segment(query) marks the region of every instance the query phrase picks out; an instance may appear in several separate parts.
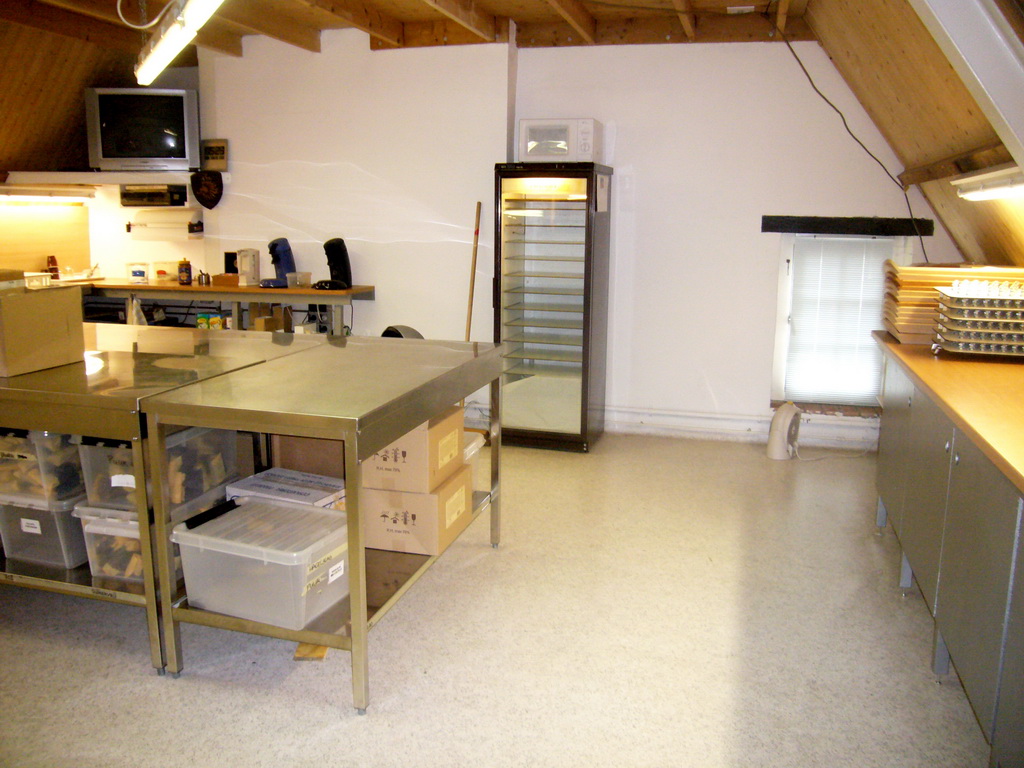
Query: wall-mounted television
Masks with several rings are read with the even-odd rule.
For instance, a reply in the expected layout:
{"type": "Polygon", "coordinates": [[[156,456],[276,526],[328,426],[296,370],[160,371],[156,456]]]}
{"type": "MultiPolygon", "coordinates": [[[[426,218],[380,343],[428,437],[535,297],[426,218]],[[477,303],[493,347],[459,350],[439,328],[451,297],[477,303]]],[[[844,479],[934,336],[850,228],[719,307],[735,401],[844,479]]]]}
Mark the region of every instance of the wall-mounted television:
{"type": "Polygon", "coordinates": [[[90,88],[85,91],[86,116],[90,167],[103,171],[144,170],[169,171],[186,171],[200,167],[198,100],[195,91],[145,88],[90,88]]]}

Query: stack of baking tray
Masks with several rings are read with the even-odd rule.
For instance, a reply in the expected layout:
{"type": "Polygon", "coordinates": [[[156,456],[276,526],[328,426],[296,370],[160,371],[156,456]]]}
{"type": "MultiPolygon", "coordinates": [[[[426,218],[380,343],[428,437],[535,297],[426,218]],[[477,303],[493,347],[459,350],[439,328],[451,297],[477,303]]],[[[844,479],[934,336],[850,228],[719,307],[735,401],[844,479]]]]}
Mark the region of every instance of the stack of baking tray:
{"type": "Polygon", "coordinates": [[[968,278],[976,278],[982,281],[1024,281],[1024,269],[963,264],[899,266],[888,260],[885,264],[885,293],[883,311],[884,328],[899,341],[906,344],[932,344],[935,340],[935,330],[938,319],[938,288],[951,286],[954,282],[968,278]]]}
{"type": "Polygon", "coordinates": [[[966,280],[954,282],[952,286],[938,289],[938,315],[934,348],[959,353],[1024,357],[1024,283],[966,280]]]}

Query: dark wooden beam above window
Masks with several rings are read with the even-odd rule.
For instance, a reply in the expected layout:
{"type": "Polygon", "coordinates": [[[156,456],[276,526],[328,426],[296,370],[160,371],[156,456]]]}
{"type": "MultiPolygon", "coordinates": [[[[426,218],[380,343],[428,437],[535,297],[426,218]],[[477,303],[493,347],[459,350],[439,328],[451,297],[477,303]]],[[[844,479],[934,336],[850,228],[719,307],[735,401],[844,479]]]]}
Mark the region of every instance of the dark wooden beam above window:
{"type": "Polygon", "coordinates": [[[764,215],[762,219],[761,232],[801,234],[849,235],[854,236],[932,236],[934,232],[934,220],[920,218],[848,217],[786,216],[764,215]]]}

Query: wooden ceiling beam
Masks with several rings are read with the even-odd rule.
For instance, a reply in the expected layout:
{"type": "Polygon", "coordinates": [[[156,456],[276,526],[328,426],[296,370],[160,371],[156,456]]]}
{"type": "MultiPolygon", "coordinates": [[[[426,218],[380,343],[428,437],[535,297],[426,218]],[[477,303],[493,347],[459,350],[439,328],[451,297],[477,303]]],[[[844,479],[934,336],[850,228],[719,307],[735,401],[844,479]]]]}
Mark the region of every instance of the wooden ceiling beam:
{"type": "Polygon", "coordinates": [[[673,0],[673,5],[677,13],[680,22],[688,39],[693,42],[696,38],[696,20],[692,4],[690,0],[673,0]]]}
{"type": "Polygon", "coordinates": [[[597,23],[595,18],[589,13],[580,0],[547,0],[548,4],[589,44],[594,44],[597,39],[597,23]]]}
{"type": "Polygon", "coordinates": [[[242,34],[238,32],[228,24],[220,20],[215,16],[208,21],[198,32],[194,41],[197,46],[211,49],[224,54],[240,58],[243,54],[242,34]]]}
{"type": "Polygon", "coordinates": [[[327,12],[351,26],[368,34],[375,40],[385,43],[390,47],[400,47],[404,45],[404,26],[401,21],[357,0],[296,0],[306,6],[327,12]]]}
{"type": "Polygon", "coordinates": [[[314,53],[320,53],[320,30],[299,23],[280,14],[274,12],[271,4],[239,4],[225,3],[217,12],[218,17],[252,33],[263,35],[314,53]]]}
{"type": "Polygon", "coordinates": [[[905,189],[913,185],[938,180],[950,178],[963,174],[999,165],[1014,160],[1002,142],[999,141],[921,166],[906,170],[897,177],[905,189]]]}
{"type": "MultiPolygon", "coordinates": [[[[122,27],[127,27],[118,14],[116,8],[116,1],[106,0],[37,0],[38,2],[103,21],[122,27]]],[[[159,15],[170,0],[153,0],[147,3],[147,21],[151,21],[159,15]]],[[[125,14],[129,22],[136,24],[142,24],[146,23],[139,15],[138,3],[128,3],[128,9],[125,14]]]]}
{"type": "Polygon", "coordinates": [[[461,26],[485,42],[494,42],[496,34],[495,17],[477,10],[474,0],[421,0],[427,5],[461,26]]]}
{"type": "Polygon", "coordinates": [[[790,6],[790,0],[779,0],[776,15],[776,27],[780,32],[785,33],[786,24],[790,6]]]}
{"type": "Polygon", "coordinates": [[[145,44],[145,37],[141,32],[49,4],[32,0],[3,0],[0,4],[0,19],[70,38],[83,40],[101,47],[137,54],[145,44]]]}

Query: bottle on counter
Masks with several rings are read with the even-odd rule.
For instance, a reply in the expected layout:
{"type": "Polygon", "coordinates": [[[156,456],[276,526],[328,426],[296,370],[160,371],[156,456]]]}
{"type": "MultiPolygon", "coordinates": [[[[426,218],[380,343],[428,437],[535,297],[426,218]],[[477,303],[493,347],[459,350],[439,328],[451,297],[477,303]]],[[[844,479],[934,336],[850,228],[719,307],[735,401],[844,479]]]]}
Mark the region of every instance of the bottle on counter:
{"type": "Polygon", "coordinates": [[[192,281],[192,270],[190,262],[186,259],[182,259],[178,265],[178,281],[180,285],[191,285],[192,281]]]}

